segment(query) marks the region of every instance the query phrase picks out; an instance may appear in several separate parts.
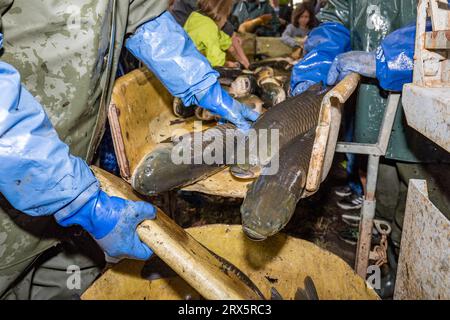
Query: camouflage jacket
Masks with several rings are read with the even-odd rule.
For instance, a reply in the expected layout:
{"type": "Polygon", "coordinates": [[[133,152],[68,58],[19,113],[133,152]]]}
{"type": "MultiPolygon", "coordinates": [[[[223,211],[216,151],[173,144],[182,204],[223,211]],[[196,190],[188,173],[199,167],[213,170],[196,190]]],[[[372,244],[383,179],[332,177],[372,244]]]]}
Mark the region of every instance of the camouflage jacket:
{"type": "Polygon", "coordinates": [[[24,84],[28,89],[42,104],[59,134],[60,138],[69,145],[73,154],[90,161],[101,137],[106,119],[106,110],[109,100],[125,35],[134,32],[138,26],[161,14],[167,7],[169,1],[159,0],[44,0],[40,1],[20,0],[0,0],[0,29],[4,36],[4,50],[0,54],[0,59],[9,63],[19,70],[24,84]]]}

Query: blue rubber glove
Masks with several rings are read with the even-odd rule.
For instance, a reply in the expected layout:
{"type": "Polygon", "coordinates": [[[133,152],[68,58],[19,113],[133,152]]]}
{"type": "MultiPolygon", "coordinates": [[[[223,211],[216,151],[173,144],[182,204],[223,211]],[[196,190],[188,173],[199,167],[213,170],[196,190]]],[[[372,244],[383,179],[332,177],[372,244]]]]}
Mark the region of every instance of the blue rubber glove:
{"type": "MultiPolygon", "coordinates": [[[[377,49],[376,54],[376,76],[379,81],[381,87],[386,90],[393,91],[402,91],[403,85],[406,83],[411,83],[413,79],[414,55],[415,48],[416,26],[415,22],[408,25],[391,33],[385,38],[377,49]]],[[[431,21],[427,21],[426,31],[432,31],[432,26],[431,21]]]]}
{"type": "Polygon", "coordinates": [[[309,35],[304,47],[306,54],[304,58],[298,63],[294,67],[291,77],[291,95],[295,96],[300,94],[307,90],[310,86],[320,83],[326,84],[329,70],[335,58],[340,54],[350,50],[350,31],[340,23],[327,22],[322,24],[318,27],[313,29],[309,35]]]}
{"type": "Polygon", "coordinates": [[[235,100],[225,91],[221,87],[219,83],[216,83],[208,89],[202,94],[197,96],[201,96],[198,105],[208,110],[226,120],[233,123],[240,129],[245,132],[249,130],[251,126],[248,121],[256,121],[260,114],[239,102],[235,100]]]}
{"type": "Polygon", "coordinates": [[[129,258],[141,260],[145,260],[149,259],[152,253],[148,246],[142,243],[139,238],[136,231],[137,226],[143,221],[149,219],[154,219],[156,215],[156,209],[151,205],[145,202],[134,202],[115,197],[111,197],[102,191],[98,191],[92,197],[81,209],[69,216],[60,216],[56,213],[55,218],[59,224],[66,227],[74,225],[80,225],[91,234],[107,255],[107,260],[111,262],[116,262],[116,259],[129,258]]]}
{"type": "Polygon", "coordinates": [[[145,259],[152,253],[138,240],[135,229],[137,224],[144,219],[153,218],[155,211],[151,205],[109,197],[100,191],[98,182],[87,164],[81,159],[70,155],[68,146],[61,141],[40,104],[34,98],[21,84],[19,73],[10,65],[0,61],[0,191],[15,208],[31,216],[47,216],[54,215],[59,224],[66,225],[79,224],[87,229],[96,238],[108,255],[126,256],[145,259]]]}
{"type": "Polygon", "coordinates": [[[375,78],[376,76],[376,57],[374,52],[356,51],[351,51],[338,55],[333,62],[330,68],[327,79],[327,84],[331,86],[335,84],[343,79],[349,74],[353,72],[361,75],[366,77],[375,78]]]}
{"type": "Polygon", "coordinates": [[[157,76],[173,96],[180,98],[185,106],[198,105],[232,122],[238,127],[245,130],[251,125],[245,121],[255,118],[248,108],[233,99],[227,94],[217,88],[219,73],[213,69],[205,57],[196,49],[195,45],[183,29],[167,11],[158,17],[142,25],[126,42],[126,47],[135,57],[144,62],[147,67],[157,76]]]}

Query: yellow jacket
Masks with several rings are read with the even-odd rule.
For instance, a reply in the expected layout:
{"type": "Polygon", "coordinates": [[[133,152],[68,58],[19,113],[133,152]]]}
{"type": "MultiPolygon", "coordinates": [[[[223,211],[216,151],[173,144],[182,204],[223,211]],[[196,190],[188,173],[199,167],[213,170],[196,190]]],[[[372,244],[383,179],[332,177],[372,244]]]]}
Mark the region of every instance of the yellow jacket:
{"type": "Polygon", "coordinates": [[[197,12],[193,12],[189,17],[184,26],[185,31],[187,32],[199,51],[206,57],[213,67],[218,66],[223,66],[226,61],[226,51],[231,47],[232,43],[231,37],[229,36],[219,29],[218,25],[210,18],[197,12]]]}

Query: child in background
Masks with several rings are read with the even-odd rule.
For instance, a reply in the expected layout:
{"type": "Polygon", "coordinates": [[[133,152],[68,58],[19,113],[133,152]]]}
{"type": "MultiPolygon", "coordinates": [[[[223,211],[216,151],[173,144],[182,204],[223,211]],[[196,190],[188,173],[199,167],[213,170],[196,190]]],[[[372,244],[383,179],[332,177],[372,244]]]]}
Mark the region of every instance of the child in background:
{"type": "Polygon", "coordinates": [[[292,48],[297,48],[301,46],[295,38],[300,37],[306,37],[309,33],[315,26],[315,19],[314,14],[308,6],[304,4],[300,4],[295,10],[292,17],[292,23],[287,27],[282,36],[281,41],[292,48]]]}
{"type": "Polygon", "coordinates": [[[250,66],[247,58],[242,50],[235,50],[233,46],[231,37],[221,30],[226,22],[232,10],[233,0],[199,0],[198,5],[199,11],[191,14],[185,24],[184,28],[191,38],[200,52],[206,57],[213,67],[225,66],[226,67],[238,67],[240,63],[226,61],[227,51],[246,68],[250,66]]]}

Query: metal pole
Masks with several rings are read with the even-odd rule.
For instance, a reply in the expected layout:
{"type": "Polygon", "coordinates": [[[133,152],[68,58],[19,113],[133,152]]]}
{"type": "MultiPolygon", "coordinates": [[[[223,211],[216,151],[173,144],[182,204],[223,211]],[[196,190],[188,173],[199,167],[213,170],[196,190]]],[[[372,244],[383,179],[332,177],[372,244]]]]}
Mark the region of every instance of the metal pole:
{"type": "Polygon", "coordinates": [[[361,217],[359,229],[359,233],[355,269],[358,275],[359,275],[366,280],[371,244],[373,222],[375,214],[376,202],[375,196],[377,181],[380,157],[376,155],[369,155],[367,174],[367,184],[365,197],[361,211],[361,217]]]}

